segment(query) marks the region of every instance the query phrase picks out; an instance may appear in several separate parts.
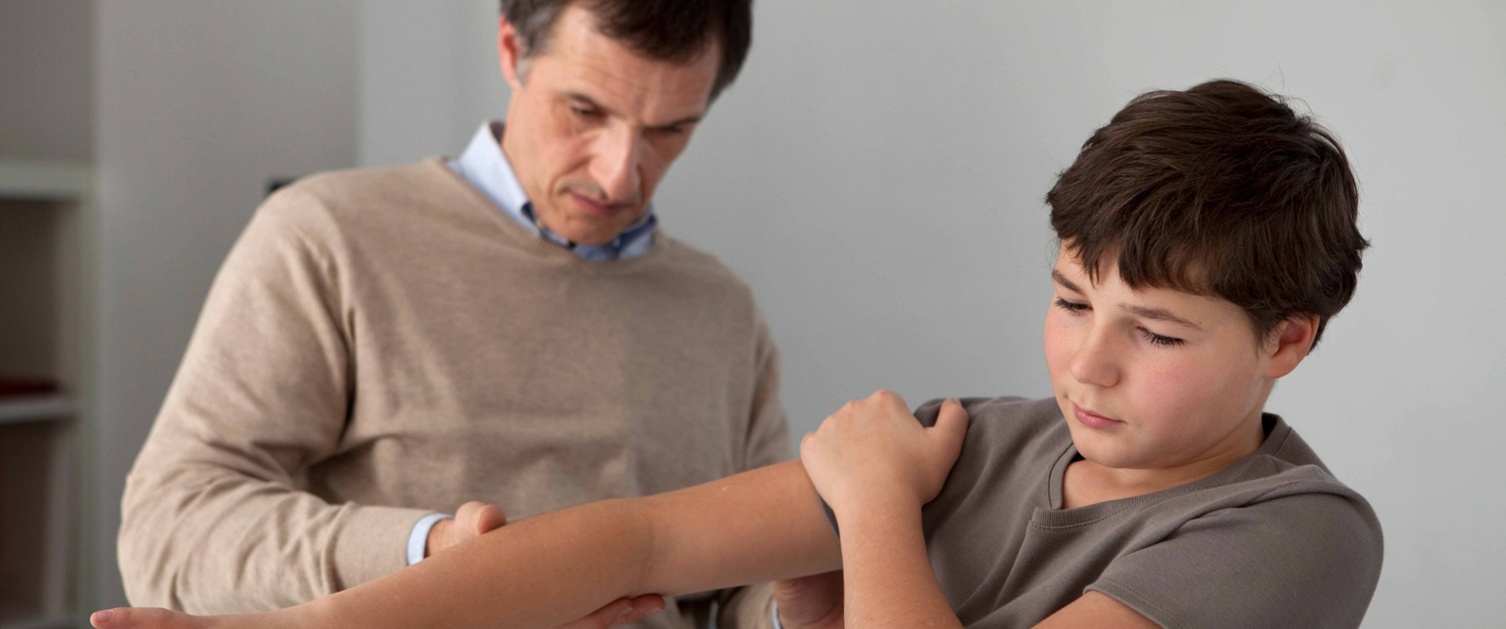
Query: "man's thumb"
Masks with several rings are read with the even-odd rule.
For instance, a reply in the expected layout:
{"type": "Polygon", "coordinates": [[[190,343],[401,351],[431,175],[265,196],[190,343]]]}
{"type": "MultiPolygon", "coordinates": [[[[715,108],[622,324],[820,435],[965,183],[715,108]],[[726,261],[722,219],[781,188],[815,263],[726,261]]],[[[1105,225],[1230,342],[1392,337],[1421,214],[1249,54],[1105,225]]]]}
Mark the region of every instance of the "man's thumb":
{"type": "Polygon", "coordinates": [[[455,519],[460,531],[464,531],[468,534],[480,535],[505,525],[506,521],[505,515],[496,506],[476,501],[464,503],[456,512],[455,519]]]}
{"type": "Polygon", "coordinates": [[[487,504],[481,506],[476,515],[474,522],[474,529],[479,535],[502,527],[507,523],[506,518],[502,511],[494,505],[487,504]]]}

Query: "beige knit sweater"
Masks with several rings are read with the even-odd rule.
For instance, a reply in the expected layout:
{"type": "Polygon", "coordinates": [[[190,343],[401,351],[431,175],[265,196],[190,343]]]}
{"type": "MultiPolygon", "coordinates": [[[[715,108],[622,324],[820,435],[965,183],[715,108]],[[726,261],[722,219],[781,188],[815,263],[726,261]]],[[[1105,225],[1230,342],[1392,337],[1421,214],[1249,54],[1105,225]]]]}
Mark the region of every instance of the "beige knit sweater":
{"type": "MultiPolygon", "coordinates": [[[[292,605],[397,571],[405,565],[405,543],[415,521],[431,511],[450,512],[467,499],[496,503],[514,520],[587,501],[668,491],[789,458],[787,424],[777,400],[778,372],[775,350],[748,288],[718,261],[659,232],[651,252],[622,262],[588,262],[523,230],[436,158],[415,165],[317,175],[277,193],[258,210],[214,282],[176,379],[126,485],[119,549],[130,602],[213,614],[292,605]]],[[[641,626],[680,627],[695,610],[672,607],[641,626]]],[[[749,619],[764,616],[768,595],[761,591],[743,608],[728,610],[749,619]]]]}

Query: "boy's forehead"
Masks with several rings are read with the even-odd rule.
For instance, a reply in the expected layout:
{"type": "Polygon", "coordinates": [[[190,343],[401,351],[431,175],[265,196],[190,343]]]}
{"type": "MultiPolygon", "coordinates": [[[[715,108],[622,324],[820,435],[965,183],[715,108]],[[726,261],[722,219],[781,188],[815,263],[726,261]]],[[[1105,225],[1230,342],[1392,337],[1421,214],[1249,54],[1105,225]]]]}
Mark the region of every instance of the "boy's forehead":
{"type": "Polygon", "coordinates": [[[1096,280],[1091,279],[1079,256],[1067,246],[1063,244],[1051,274],[1054,282],[1080,294],[1094,293],[1110,297],[1121,306],[1129,310],[1164,309],[1187,313],[1186,318],[1195,321],[1201,317],[1194,316],[1193,312],[1210,308],[1221,310],[1239,310],[1236,305],[1220,297],[1190,292],[1172,288],[1143,286],[1135,287],[1128,285],[1120,274],[1116,255],[1105,255],[1100,258],[1096,280]]]}

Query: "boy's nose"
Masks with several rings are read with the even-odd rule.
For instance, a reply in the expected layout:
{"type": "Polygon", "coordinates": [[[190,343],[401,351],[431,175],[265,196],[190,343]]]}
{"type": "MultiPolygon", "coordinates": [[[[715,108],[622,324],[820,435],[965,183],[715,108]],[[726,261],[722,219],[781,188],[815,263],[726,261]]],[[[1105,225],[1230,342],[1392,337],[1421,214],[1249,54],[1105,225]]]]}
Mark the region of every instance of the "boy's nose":
{"type": "Polygon", "coordinates": [[[1118,382],[1120,371],[1117,365],[1115,352],[1112,341],[1106,334],[1100,334],[1095,327],[1086,332],[1070,364],[1070,369],[1074,378],[1080,382],[1097,386],[1106,387],[1114,386],[1118,382]]]}

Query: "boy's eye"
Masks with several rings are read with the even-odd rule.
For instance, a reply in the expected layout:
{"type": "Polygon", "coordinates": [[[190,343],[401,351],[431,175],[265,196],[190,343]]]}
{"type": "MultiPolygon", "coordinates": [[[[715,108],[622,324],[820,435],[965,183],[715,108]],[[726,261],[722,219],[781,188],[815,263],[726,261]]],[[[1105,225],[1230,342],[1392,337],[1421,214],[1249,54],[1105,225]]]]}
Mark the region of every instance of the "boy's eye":
{"type": "Polygon", "coordinates": [[[1161,335],[1140,327],[1140,331],[1147,341],[1155,345],[1165,347],[1172,347],[1182,345],[1185,340],[1177,338],[1161,335]]]}
{"type": "Polygon", "coordinates": [[[1067,301],[1063,298],[1057,297],[1054,302],[1055,306],[1064,310],[1070,314],[1076,314],[1088,311],[1091,308],[1086,304],[1067,301]]]}

